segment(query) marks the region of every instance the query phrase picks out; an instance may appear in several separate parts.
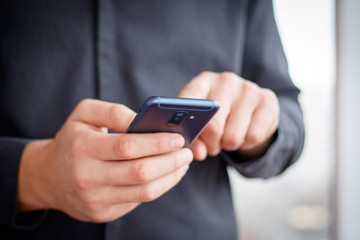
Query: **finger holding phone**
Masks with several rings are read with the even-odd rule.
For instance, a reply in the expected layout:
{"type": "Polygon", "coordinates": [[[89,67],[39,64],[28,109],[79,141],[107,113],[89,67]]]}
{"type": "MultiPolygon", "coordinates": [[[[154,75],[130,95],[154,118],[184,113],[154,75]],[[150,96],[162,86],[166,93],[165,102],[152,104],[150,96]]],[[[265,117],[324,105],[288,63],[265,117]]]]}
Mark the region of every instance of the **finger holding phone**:
{"type": "Polygon", "coordinates": [[[278,127],[279,121],[279,105],[277,97],[274,92],[268,89],[262,88],[250,81],[244,79],[233,73],[226,72],[222,73],[207,72],[203,72],[190,81],[179,93],[179,97],[211,99],[219,101],[221,108],[219,111],[209,123],[200,136],[191,147],[195,159],[202,160],[208,155],[216,156],[223,149],[229,151],[236,151],[248,157],[256,157],[260,156],[267,150],[278,127]]]}
{"type": "MultiPolygon", "coordinates": [[[[257,156],[266,151],[277,128],[279,119],[279,108],[277,98],[272,91],[260,87],[231,73],[217,73],[205,72],[194,78],[180,93],[179,97],[211,99],[220,102],[221,109],[210,122],[200,136],[191,146],[192,152],[184,146],[186,140],[178,133],[160,133],[124,134],[136,114],[123,105],[94,100],[84,100],[79,104],[53,139],[35,140],[28,144],[23,153],[20,164],[18,194],[18,211],[26,211],[48,209],[60,210],[79,220],[95,222],[108,222],[126,214],[143,202],[154,200],[176,185],[185,174],[193,158],[201,160],[208,155],[217,155],[221,149],[236,151],[249,156],[257,156]],[[103,127],[115,130],[119,134],[109,134],[103,131],[103,127]]],[[[172,115],[169,115],[161,126],[165,126],[172,115]]]]}
{"type": "Polygon", "coordinates": [[[35,140],[29,143],[23,153],[20,164],[18,192],[18,212],[35,210],[52,209],[63,211],[78,220],[96,222],[108,222],[124,215],[132,210],[142,203],[154,200],[166,192],[178,183],[186,172],[193,157],[189,149],[183,148],[185,141],[181,134],[171,133],[123,134],[135,115],[133,111],[122,105],[95,100],[83,100],[75,109],[53,139],[41,140],[35,140]],[[119,133],[109,134],[103,131],[103,128],[113,129],[119,133]]]}

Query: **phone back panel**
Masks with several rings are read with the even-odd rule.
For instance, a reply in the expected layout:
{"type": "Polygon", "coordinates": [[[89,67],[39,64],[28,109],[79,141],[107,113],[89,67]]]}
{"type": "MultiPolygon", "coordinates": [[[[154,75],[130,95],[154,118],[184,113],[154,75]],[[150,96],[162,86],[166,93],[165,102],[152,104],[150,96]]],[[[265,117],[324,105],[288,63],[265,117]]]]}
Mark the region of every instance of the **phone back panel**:
{"type": "Polygon", "coordinates": [[[185,146],[189,147],[193,141],[197,138],[206,125],[219,109],[219,105],[216,101],[210,100],[178,98],[156,97],[150,97],[143,105],[135,118],[127,130],[128,133],[146,133],[167,132],[180,133],[185,139],[185,146]],[[186,115],[178,125],[174,126],[169,126],[169,120],[178,112],[186,112],[186,115]]]}

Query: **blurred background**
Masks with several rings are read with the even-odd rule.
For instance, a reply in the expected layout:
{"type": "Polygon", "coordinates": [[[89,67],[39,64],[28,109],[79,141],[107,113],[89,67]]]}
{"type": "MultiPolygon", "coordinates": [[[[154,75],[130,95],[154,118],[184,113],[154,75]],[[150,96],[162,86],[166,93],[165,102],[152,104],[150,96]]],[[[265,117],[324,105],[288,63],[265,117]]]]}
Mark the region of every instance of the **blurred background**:
{"type": "Polygon", "coordinates": [[[289,65],[289,72],[294,82],[302,91],[299,99],[303,107],[306,135],[304,150],[300,159],[281,176],[266,180],[244,178],[229,168],[240,230],[239,240],[295,240],[360,239],[360,222],[359,218],[360,190],[356,185],[360,180],[357,173],[360,169],[359,138],[359,126],[351,127],[360,123],[360,98],[357,93],[360,89],[360,63],[359,59],[360,29],[360,17],[355,17],[360,10],[360,0],[274,0],[275,15],[289,65]]]}

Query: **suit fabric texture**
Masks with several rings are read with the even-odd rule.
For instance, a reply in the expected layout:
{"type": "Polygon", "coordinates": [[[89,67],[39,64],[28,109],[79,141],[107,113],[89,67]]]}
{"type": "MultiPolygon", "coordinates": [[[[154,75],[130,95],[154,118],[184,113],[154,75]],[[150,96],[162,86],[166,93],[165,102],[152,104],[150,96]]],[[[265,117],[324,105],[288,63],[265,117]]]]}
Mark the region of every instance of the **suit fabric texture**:
{"type": "Polygon", "coordinates": [[[304,129],[301,110],[297,100],[299,91],[290,80],[286,60],[275,23],[271,0],[223,0],[219,1],[161,0],[142,1],[136,0],[100,0],[54,1],[44,0],[26,1],[1,0],[0,5],[0,232],[0,239],[88,239],[174,239],[237,239],[237,230],[228,176],[226,168],[233,167],[246,177],[268,178],[280,174],[298,158],[304,141],[304,129]],[[280,105],[280,121],[275,142],[261,158],[248,160],[235,153],[222,151],[217,157],[210,157],[203,162],[194,162],[180,183],[157,200],[143,204],[128,214],[110,223],[98,224],[77,221],[62,212],[51,210],[23,213],[17,213],[16,206],[18,171],[22,152],[27,143],[34,139],[52,138],[78,103],[85,98],[94,98],[123,104],[137,111],[148,96],[175,96],[195,76],[204,70],[218,72],[233,72],[265,88],[270,88],[277,94],[280,105]]]}

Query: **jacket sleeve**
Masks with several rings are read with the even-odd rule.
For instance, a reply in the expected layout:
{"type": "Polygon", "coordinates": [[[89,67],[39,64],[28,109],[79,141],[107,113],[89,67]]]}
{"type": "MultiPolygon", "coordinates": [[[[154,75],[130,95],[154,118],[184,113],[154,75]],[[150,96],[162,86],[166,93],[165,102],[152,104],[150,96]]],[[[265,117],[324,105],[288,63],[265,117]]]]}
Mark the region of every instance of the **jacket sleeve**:
{"type": "Polygon", "coordinates": [[[253,177],[268,178],[280,174],[289,166],[298,159],[303,147],[304,141],[304,127],[301,109],[297,99],[299,91],[293,84],[289,76],[287,63],[275,22],[272,1],[268,0],[253,0],[248,2],[248,13],[245,46],[245,51],[242,70],[242,77],[256,83],[261,87],[270,89],[274,91],[278,98],[280,106],[280,117],[278,129],[275,135],[274,142],[263,156],[257,159],[245,159],[238,154],[233,152],[222,152],[221,155],[227,162],[238,170],[243,175],[247,177],[253,177]]]}
{"type": "Polygon", "coordinates": [[[34,228],[41,223],[46,214],[46,211],[36,211],[24,213],[17,213],[17,196],[18,176],[20,161],[23,150],[30,139],[24,139],[8,137],[0,137],[0,159],[1,163],[0,174],[0,188],[1,192],[0,197],[0,223],[14,228],[23,229],[30,229],[34,228]]]}

